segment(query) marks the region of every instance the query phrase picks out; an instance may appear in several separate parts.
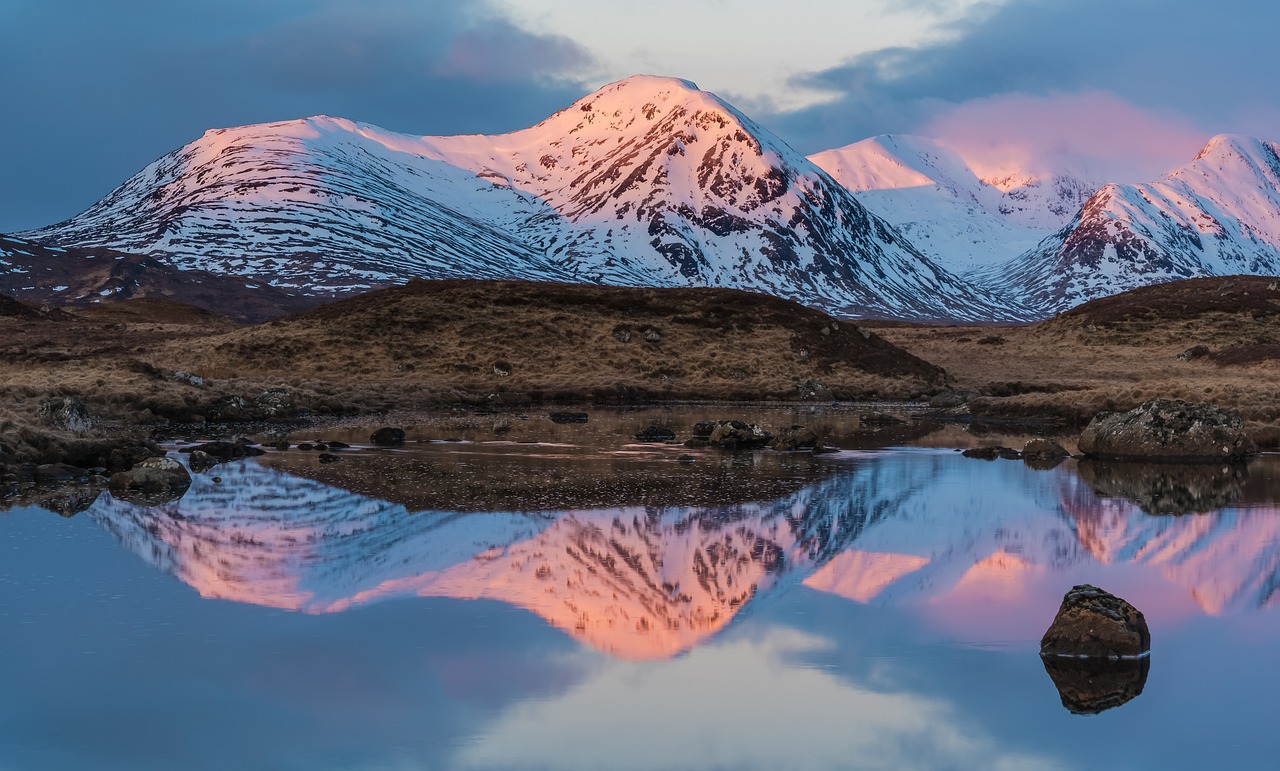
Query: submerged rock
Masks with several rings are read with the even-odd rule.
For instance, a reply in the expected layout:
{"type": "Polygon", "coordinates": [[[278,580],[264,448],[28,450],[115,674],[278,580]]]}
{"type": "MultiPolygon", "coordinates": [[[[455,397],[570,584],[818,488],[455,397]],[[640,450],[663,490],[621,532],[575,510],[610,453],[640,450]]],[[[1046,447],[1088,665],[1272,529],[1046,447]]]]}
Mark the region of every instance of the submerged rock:
{"type": "Polygon", "coordinates": [[[651,425],[634,435],[635,441],[646,442],[658,442],[671,441],[676,438],[675,432],[669,428],[656,425],[651,425]]]}
{"type": "Polygon", "coordinates": [[[1189,403],[1178,400],[1155,399],[1125,413],[1101,413],[1094,418],[1081,434],[1079,441],[1080,451],[1086,455],[1114,459],[1137,458],[1153,458],[1195,460],[1219,460],[1242,457],[1255,453],[1258,449],[1245,433],[1242,419],[1237,413],[1211,405],[1189,403]]]}
{"type": "MultiPolygon", "coordinates": [[[[406,436],[404,429],[396,427],[384,427],[377,430],[371,434],[370,441],[374,444],[380,446],[394,446],[404,443],[406,436]]],[[[302,449],[302,445],[299,445],[299,449],[302,449]]]]}
{"type": "Polygon", "coordinates": [[[178,499],[188,490],[191,484],[191,477],[186,468],[178,461],[165,457],[153,457],[143,461],[130,470],[113,474],[109,483],[109,489],[112,496],[120,500],[145,505],[157,505],[178,499]]]}
{"type": "Polygon", "coordinates": [[[1150,667],[1150,657],[1114,660],[1091,658],[1073,658],[1061,656],[1042,656],[1042,663],[1058,691],[1064,708],[1075,714],[1095,714],[1125,704],[1142,693],[1150,667]]]}
{"type": "Polygon", "coordinates": [[[1150,651],[1150,634],[1143,614],[1126,601],[1097,587],[1087,584],[1075,586],[1067,592],[1056,616],[1041,641],[1041,655],[1109,659],[1137,657],[1150,651]]]}

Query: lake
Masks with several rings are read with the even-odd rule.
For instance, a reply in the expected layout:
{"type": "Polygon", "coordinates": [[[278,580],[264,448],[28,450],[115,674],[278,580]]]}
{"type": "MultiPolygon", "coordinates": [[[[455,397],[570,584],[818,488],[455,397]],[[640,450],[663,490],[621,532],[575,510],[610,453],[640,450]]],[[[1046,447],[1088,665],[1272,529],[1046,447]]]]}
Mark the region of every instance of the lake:
{"type": "MultiPolygon", "coordinates": [[[[411,442],[398,450],[352,449],[328,465],[296,449],[216,466],[177,501],[148,508],[102,496],[71,517],[27,506],[0,515],[0,770],[55,769],[1155,769],[1270,766],[1277,748],[1270,705],[1279,689],[1280,456],[1259,456],[1247,468],[1101,464],[1070,460],[1052,468],[965,458],[954,448],[990,441],[954,426],[862,430],[846,413],[762,412],[762,423],[824,422],[844,451],[833,454],[716,451],[631,443],[626,436],[655,420],[683,432],[705,409],[595,415],[586,425],[554,425],[537,415],[494,433],[491,417],[451,429],[453,441],[411,442]],[[1037,647],[1065,592],[1075,583],[1098,584],[1144,611],[1153,634],[1150,660],[1094,671],[1042,663],[1037,647]]],[[[359,440],[365,428],[327,436],[359,440]]]]}

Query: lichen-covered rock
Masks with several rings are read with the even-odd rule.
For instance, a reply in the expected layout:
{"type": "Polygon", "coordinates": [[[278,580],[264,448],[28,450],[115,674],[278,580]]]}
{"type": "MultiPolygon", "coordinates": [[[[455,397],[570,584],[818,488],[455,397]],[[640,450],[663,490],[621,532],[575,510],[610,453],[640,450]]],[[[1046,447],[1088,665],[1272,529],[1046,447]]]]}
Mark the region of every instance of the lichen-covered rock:
{"type": "Polygon", "coordinates": [[[1155,399],[1125,413],[1101,413],[1093,419],[1080,436],[1079,449],[1086,455],[1113,459],[1152,458],[1194,460],[1219,460],[1244,457],[1258,451],[1245,432],[1243,422],[1237,413],[1211,405],[1189,403],[1178,400],[1155,399]]]}
{"type": "Polygon", "coordinates": [[[212,455],[202,450],[193,450],[190,454],[188,461],[191,470],[198,473],[202,473],[219,464],[221,461],[212,455]]]}
{"type": "Polygon", "coordinates": [[[64,396],[48,400],[41,404],[37,411],[37,417],[53,427],[72,433],[88,433],[95,429],[99,423],[98,418],[90,413],[87,407],[80,401],[70,396],[64,396]]]}
{"type": "Polygon", "coordinates": [[[766,447],[774,436],[757,425],[738,420],[719,421],[708,436],[706,440],[710,446],[726,449],[752,449],[766,447]]]}
{"type": "Polygon", "coordinates": [[[272,387],[261,392],[253,399],[257,414],[263,417],[275,419],[293,417],[299,413],[292,393],[285,387],[272,387]]]}
{"type": "Polygon", "coordinates": [[[1075,586],[1066,593],[1059,611],[1041,641],[1041,655],[1101,658],[1132,658],[1150,651],[1150,634],[1144,615],[1128,602],[1097,587],[1085,584],[1075,586]]]}
{"type": "Polygon", "coordinates": [[[110,494],[117,499],[144,505],[156,505],[178,499],[188,490],[191,484],[191,477],[186,468],[178,461],[165,457],[153,457],[140,462],[130,470],[113,474],[109,483],[110,494]]]}

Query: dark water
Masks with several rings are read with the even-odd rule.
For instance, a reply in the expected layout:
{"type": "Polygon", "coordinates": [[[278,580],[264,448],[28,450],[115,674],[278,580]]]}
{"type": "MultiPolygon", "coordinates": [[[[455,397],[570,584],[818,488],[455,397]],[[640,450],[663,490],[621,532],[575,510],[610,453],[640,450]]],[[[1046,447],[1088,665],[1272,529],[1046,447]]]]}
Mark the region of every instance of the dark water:
{"type": "Polygon", "coordinates": [[[563,435],[551,445],[431,444],[390,454],[348,455],[344,475],[292,455],[220,465],[178,502],[148,509],[104,497],[71,519],[34,507],[0,514],[0,769],[1038,769],[1272,767],[1277,749],[1272,708],[1279,690],[1280,458],[1262,457],[1247,469],[1091,466],[1072,462],[1039,472],[1015,461],[971,461],[948,449],[913,447],[847,452],[815,462],[805,456],[700,454],[697,464],[677,464],[667,448],[618,447],[563,435]],[[1069,689],[1121,693],[1121,705],[1087,716],[1068,710],[1036,650],[1066,588],[1081,581],[1101,585],[1144,610],[1153,633],[1149,672],[1077,677],[1069,689]],[[511,502],[545,473],[562,496],[558,475],[596,485],[614,505],[551,511],[484,510],[485,501],[511,502]],[[467,512],[422,506],[471,489],[467,512]],[[723,486],[718,504],[694,476],[723,486]],[[686,481],[694,491],[683,505],[675,492],[686,481]],[[617,491],[600,480],[628,479],[617,491]]]}

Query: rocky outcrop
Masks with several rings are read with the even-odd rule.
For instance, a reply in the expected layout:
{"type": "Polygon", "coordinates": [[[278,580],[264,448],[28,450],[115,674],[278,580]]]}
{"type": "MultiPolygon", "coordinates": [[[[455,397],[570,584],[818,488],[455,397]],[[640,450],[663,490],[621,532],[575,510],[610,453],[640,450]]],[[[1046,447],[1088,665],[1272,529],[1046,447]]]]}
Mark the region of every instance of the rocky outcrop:
{"type": "Polygon", "coordinates": [[[117,499],[148,506],[158,505],[180,498],[191,486],[191,477],[186,468],[176,460],[164,457],[153,457],[143,461],[130,470],[113,474],[108,485],[111,495],[117,499]]]}
{"type": "Polygon", "coordinates": [[[1107,659],[1134,658],[1150,651],[1150,634],[1143,614],[1126,601],[1093,585],[1075,585],[1065,596],[1060,609],[1042,639],[1040,652],[1042,656],[1062,656],[1107,659]]]}
{"type": "Polygon", "coordinates": [[[1238,459],[1256,452],[1256,447],[1245,433],[1243,422],[1237,413],[1207,404],[1196,404],[1175,400],[1155,399],[1125,413],[1101,413],[1094,418],[1079,437],[1079,449],[1087,456],[1115,459],[1149,458],[1154,459],[1208,460],[1238,459]]]}

